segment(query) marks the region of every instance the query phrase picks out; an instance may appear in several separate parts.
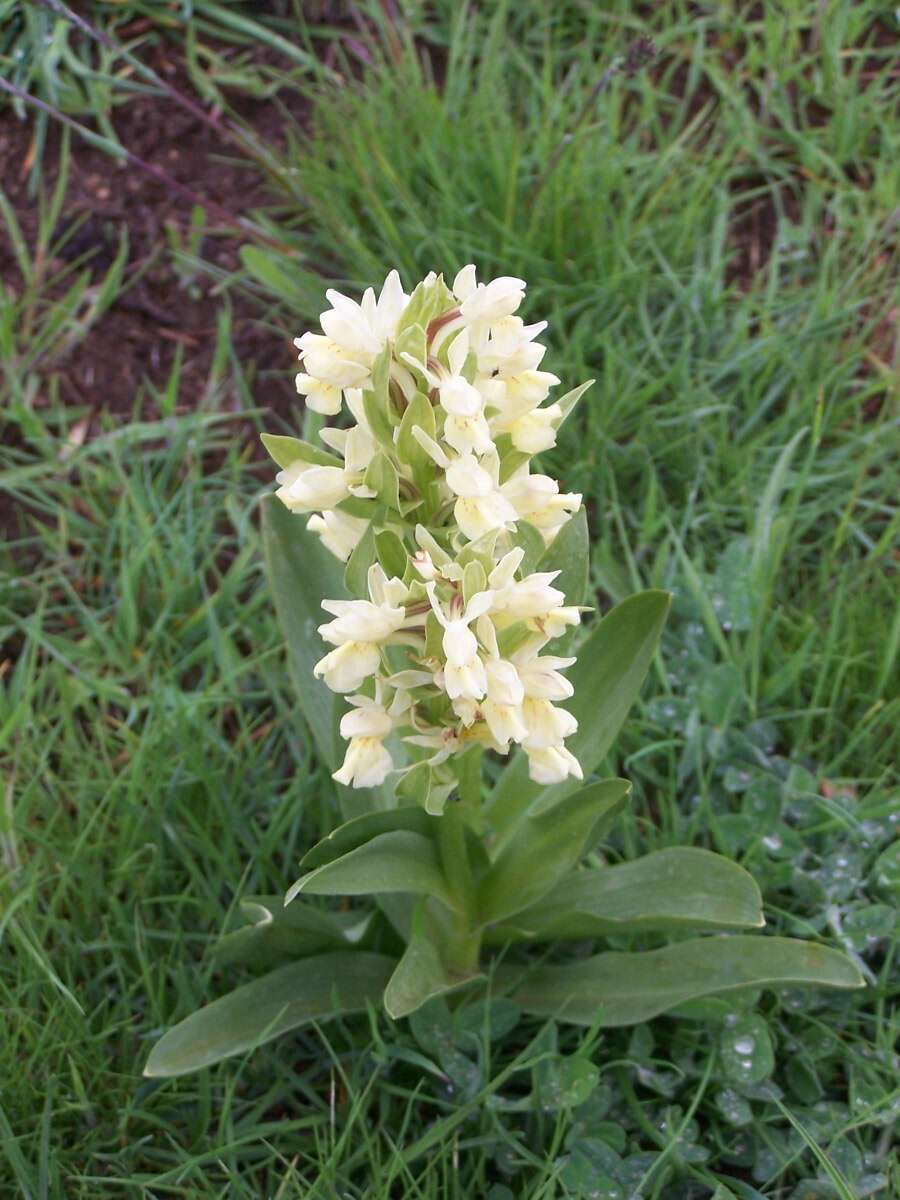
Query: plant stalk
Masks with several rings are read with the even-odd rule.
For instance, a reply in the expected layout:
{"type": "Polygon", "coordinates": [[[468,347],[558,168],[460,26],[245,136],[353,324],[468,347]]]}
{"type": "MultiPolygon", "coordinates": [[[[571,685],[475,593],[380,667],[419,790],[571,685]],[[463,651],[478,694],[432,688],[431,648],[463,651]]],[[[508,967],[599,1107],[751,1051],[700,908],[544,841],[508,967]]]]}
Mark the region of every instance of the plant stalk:
{"type": "Polygon", "coordinates": [[[451,891],[458,901],[458,907],[446,924],[447,941],[442,949],[446,965],[452,972],[467,975],[477,970],[483,933],[476,923],[476,886],[467,844],[467,827],[479,810],[481,786],[481,752],[478,748],[461,757],[457,769],[459,799],[448,802],[439,824],[438,843],[442,866],[451,891]]]}

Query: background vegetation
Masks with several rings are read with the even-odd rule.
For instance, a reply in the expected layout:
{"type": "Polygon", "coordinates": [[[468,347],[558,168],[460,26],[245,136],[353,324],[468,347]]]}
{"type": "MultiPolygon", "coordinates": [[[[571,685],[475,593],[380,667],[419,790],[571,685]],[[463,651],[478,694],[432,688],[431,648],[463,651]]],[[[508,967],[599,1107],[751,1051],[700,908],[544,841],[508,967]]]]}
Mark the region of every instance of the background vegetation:
{"type": "Polygon", "coordinates": [[[255,5],[121,2],[81,6],[99,40],[55,4],[1,6],[1,78],[91,132],[91,142],[17,94],[0,113],[6,247],[0,252],[1,512],[7,539],[0,556],[0,754],[3,764],[0,994],[7,1020],[0,1055],[0,1191],[28,1197],[364,1197],[826,1200],[900,1195],[897,1021],[900,860],[897,748],[897,197],[900,191],[896,17],[873,0],[751,5],[666,3],[255,5]],[[242,893],[283,890],[301,851],[332,824],[331,781],[311,756],[292,696],[259,554],[255,504],[272,480],[255,447],[259,427],[293,432],[305,418],[291,394],[292,336],[316,321],[327,279],[357,291],[398,265],[405,280],[468,263],[529,280],[527,316],[551,320],[547,366],[566,380],[598,379],[546,466],[589,503],[598,607],[650,585],[676,595],[662,655],[609,766],[635,781],[634,809],[603,853],[614,861],[669,844],[706,845],[737,857],[762,883],[771,929],[842,945],[862,963],[871,986],[857,994],[769,993],[628,1031],[538,1026],[503,1001],[450,1013],[441,1004],[396,1025],[379,1016],[309,1030],[198,1076],[160,1084],[139,1078],[150,1043],[235,974],[211,954],[242,893]],[[601,74],[644,36],[655,38],[654,61],[593,95],[601,74]]]}

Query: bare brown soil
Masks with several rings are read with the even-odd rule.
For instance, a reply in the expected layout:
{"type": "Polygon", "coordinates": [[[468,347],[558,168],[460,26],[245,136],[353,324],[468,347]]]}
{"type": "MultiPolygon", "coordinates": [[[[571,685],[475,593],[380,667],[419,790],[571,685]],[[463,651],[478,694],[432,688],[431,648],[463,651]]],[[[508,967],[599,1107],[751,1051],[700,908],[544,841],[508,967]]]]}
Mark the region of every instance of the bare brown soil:
{"type": "MultiPolygon", "coordinates": [[[[128,235],[128,256],[124,287],[112,307],[84,337],[54,361],[41,363],[41,372],[58,375],[60,395],[67,404],[131,420],[139,394],[141,414],[148,419],[158,415],[147,382],[161,390],[169,378],[179,346],[183,357],[179,405],[189,409],[207,381],[223,299],[213,292],[213,280],[200,272],[188,284],[178,274],[167,244],[166,226],[188,229],[192,204],[181,192],[136,167],[120,164],[102,151],[73,136],[66,204],[54,239],[63,243],[56,260],[45,265],[48,277],[75,260],[99,282],[114,259],[123,231],[128,235]]],[[[165,96],[138,96],[115,110],[112,119],[120,140],[131,152],[196,193],[201,200],[224,207],[240,217],[273,201],[259,170],[211,126],[165,96]]],[[[280,338],[260,321],[260,310],[252,298],[233,288],[228,295],[233,310],[232,339],[235,354],[242,363],[255,364],[251,386],[256,404],[284,410],[296,400],[291,383],[294,352],[288,337],[280,338]]],[[[15,210],[28,245],[35,248],[38,218],[35,200],[28,192],[28,173],[35,151],[33,123],[20,121],[8,105],[0,111],[0,184],[15,210]]],[[[285,107],[294,119],[302,119],[302,102],[285,94],[278,102],[241,100],[239,112],[261,143],[278,145],[284,138],[285,107]]],[[[224,272],[235,269],[244,236],[210,212],[201,248],[203,258],[224,272]]],[[[58,174],[60,130],[51,125],[41,162],[42,188],[49,193],[58,174]]],[[[10,244],[0,238],[0,283],[17,292],[23,285],[10,244]]],[[[176,51],[162,44],[150,64],[188,96],[191,88],[166,57],[176,51]]]]}

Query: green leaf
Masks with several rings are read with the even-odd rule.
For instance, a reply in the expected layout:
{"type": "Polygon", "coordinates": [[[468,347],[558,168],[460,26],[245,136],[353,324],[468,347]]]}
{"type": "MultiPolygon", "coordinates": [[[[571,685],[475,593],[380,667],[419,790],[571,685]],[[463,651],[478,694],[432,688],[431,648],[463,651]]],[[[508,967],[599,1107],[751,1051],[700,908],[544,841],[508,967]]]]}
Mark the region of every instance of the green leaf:
{"type": "Polygon", "coordinates": [[[352,851],[302,876],[287,892],[285,905],[300,893],[335,895],[353,895],[392,892],[432,895],[440,899],[451,909],[457,905],[450,893],[433,844],[430,839],[414,832],[399,830],[377,835],[352,851]]]}
{"type": "MultiPolygon", "coordinates": [[[[567,674],[576,691],[567,706],[579,721],[579,729],[566,743],[587,775],[602,762],[639,691],[656,649],[670,603],[670,594],[660,591],[646,591],[630,597],[617,606],[598,623],[578,651],[578,661],[567,674]]],[[[499,852],[512,835],[518,822],[538,796],[542,796],[542,808],[577,789],[578,783],[573,779],[546,789],[528,779],[526,756],[520,752],[502,774],[488,802],[486,814],[488,823],[495,831],[495,852],[499,852]]]]}
{"type": "Polygon", "coordinates": [[[525,620],[515,622],[511,625],[498,631],[498,648],[501,657],[508,658],[522,645],[533,636],[533,628],[525,620]]]}
{"type": "Polygon", "coordinates": [[[463,577],[463,599],[467,605],[474,595],[485,590],[487,586],[487,576],[484,568],[479,561],[469,561],[464,568],[463,577]]]}
{"type": "Polygon", "coordinates": [[[344,586],[347,593],[354,597],[368,598],[368,572],[376,558],[376,543],[373,522],[369,523],[363,535],[349,556],[344,572],[344,586]]]}
{"type": "Polygon", "coordinates": [[[881,853],[876,861],[872,875],[874,887],[882,894],[888,896],[900,894],[900,839],[891,844],[881,853]]]}
{"type": "Polygon", "coordinates": [[[298,901],[285,909],[282,896],[250,896],[240,900],[240,908],[252,924],[225,935],[215,946],[214,955],[217,965],[240,962],[256,968],[270,968],[283,962],[355,944],[362,938],[371,921],[371,912],[330,913],[298,901]]]}
{"type": "Polygon", "coordinates": [[[444,965],[438,948],[441,943],[440,930],[429,916],[425,902],[421,900],[413,914],[410,934],[407,947],[384,992],[384,1005],[388,1015],[395,1019],[407,1016],[418,1009],[430,999],[456,989],[481,976],[475,972],[464,975],[452,974],[444,965]]]}
{"type": "Polygon", "coordinates": [[[275,496],[269,495],[262,500],[262,536],[267,572],[281,628],[287,644],[289,669],[300,708],[309,726],[319,753],[330,771],[336,770],[343,756],[342,744],[337,736],[336,697],[313,673],[313,666],[326,651],[315,630],[326,618],[321,609],[321,600],[348,598],[342,580],[343,564],[323,546],[320,539],[308,530],[302,518],[289,512],[275,496]]]}
{"type": "Polygon", "coordinates": [[[378,1004],[396,963],[385,956],[363,952],[338,952],[287,964],[200,1009],[167,1032],[152,1050],[143,1074],[150,1077],[170,1077],[186,1074],[251,1049],[308,1022],[342,1014],[365,1011],[369,1004],[378,1004]]]}
{"type": "MultiPolygon", "coordinates": [[[[407,354],[418,362],[425,364],[427,356],[427,344],[425,328],[419,324],[406,325],[395,339],[394,354],[398,360],[403,361],[403,355],[407,354]]],[[[408,370],[415,371],[408,363],[404,363],[408,370]]],[[[415,378],[422,379],[420,372],[415,372],[415,378]]]]}
{"type": "Polygon", "coordinates": [[[557,401],[562,411],[562,416],[556,427],[558,429],[560,428],[584,393],[592,386],[595,381],[594,379],[590,379],[567,392],[557,401]]]}
{"type": "Polygon", "coordinates": [[[378,499],[389,508],[399,512],[400,507],[399,488],[399,476],[393,463],[386,454],[380,453],[375,456],[365,472],[364,481],[366,486],[376,493],[378,499]]]}
{"type": "Polygon", "coordinates": [[[261,440],[270,457],[281,467],[285,468],[297,461],[303,461],[317,465],[344,468],[343,460],[320,449],[308,442],[292,437],[262,433],[261,440]]]}
{"type": "Polygon", "coordinates": [[[499,480],[501,484],[505,483],[519,467],[529,460],[531,456],[515,449],[512,444],[511,436],[507,434],[501,434],[494,439],[497,452],[500,458],[499,480]]]}
{"type": "Polygon", "coordinates": [[[353,496],[349,496],[338,503],[335,509],[362,520],[373,521],[380,517],[384,512],[383,508],[376,499],[353,496]]]}
{"type": "Polygon", "coordinates": [[[551,544],[547,547],[539,561],[536,569],[541,572],[556,571],[560,573],[553,586],[563,591],[568,605],[580,605],[584,603],[587,592],[589,563],[589,535],[585,509],[581,508],[561,528],[551,544]]]}
{"type": "Polygon", "coordinates": [[[340,858],[361,846],[380,834],[398,831],[414,832],[425,838],[433,838],[437,825],[436,820],[430,817],[418,806],[406,807],[367,813],[346,822],[331,832],[304,855],[300,863],[301,869],[307,872],[340,858]]]}
{"type": "Polygon", "coordinates": [[[511,986],[510,998],[525,1011],[541,1017],[557,1017],[576,1024],[592,1026],[600,1015],[604,1027],[638,1024],[680,1004],[699,997],[751,988],[808,985],[848,989],[863,986],[863,979],[850,959],[838,952],[811,942],[765,936],[721,935],[678,943],[656,950],[639,953],[608,952],[564,965],[538,967],[516,983],[521,968],[501,964],[493,975],[498,986],[511,986]]]}
{"type": "Polygon", "coordinates": [[[391,353],[390,346],[386,345],[373,364],[371,387],[363,391],[363,404],[365,415],[374,436],[388,450],[393,450],[393,427],[391,421],[391,406],[389,390],[391,353]]]}
{"type": "Polygon", "coordinates": [[[378,560],[388,577],[396,577],[402,579],[407,569],[409,557],[407,550],[399,536],[393,530],[387,529],[375,534],[376,551],[378,560]]]}
{"type": "Polygon", "coordinates": [[[538,529],[522,518],[516,524],[515,542],[525,552],[519,572],[524,576],[531,573],[538,569],[538,564],[545,553],[546,548],[543,537],[538,529]]]}
{"type": "Polygon", "coordinates": [[[423,490],[434,477],[435,471],[433,460],[413,435],[412,430],[419,427],[433,440],[436,436],[436,426],[433,406],[424,394],[417,392],[407,406],[401,419],[396,448],[399,459],[412,467],[417,486],[423,490]]]}
{"type": "Polygon", "coordinates": [[[412,293],[398,324],[395,337],[399,339],[408,328],[418,324],[427,330],[429,323],[436,317],[453,308],[456,304],[455,299],[443,280],[441,275],[430,283],[420,282],[412,293]]]}
{"type": "Polygon", "coordinates": [[[527,937],[536,939],[587,938],[650,930],[720,930],[757,928],[763,925],[760,891],[749,872],[730,860],[704,849],[676,846],[651,853],[635,861],[611,867],[589,868],[564,879],[537,904],[497,930],[491,940],[527,937]]]}
{"type": "Polygon", "coordinates": [[[432,771],[428,761],[421,761],[410,768],[402,774],[395,785],[395,789],[398,799],[410,802],[427,814],[426,810],[432,786],[432,771]]]}
{"type": "Polygon", "coordinates": [[[766,1021],[758,1014],[746,1014],[735,1023],[726,1025],[720,1033],[719,1044],[719,1062],[723,1075],[739,1086],[759,1084],[771,1075],[775,1066],[774,1050],[766,1021]]]}
{"type": "Polygon", "coordinates": [[[585,852],[587,842],[598,821],[611,814],[617,815],[624,808],[631,785],[625,780],[613,779],[593,784],[560,801],[540,814],[524,818],[503,850],[497,857],[479,888],[479,911],[484,922],[494,922],[520,912],[549,892],[558,881],[573,868],[585,852]]]}

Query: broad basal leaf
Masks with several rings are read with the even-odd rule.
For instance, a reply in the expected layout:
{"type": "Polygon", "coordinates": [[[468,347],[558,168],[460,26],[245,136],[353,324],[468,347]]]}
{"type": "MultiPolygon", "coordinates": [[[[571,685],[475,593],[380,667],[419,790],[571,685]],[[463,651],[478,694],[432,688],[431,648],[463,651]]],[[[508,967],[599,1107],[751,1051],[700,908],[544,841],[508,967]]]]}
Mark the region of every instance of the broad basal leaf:
{"type": "Polygon", "coordinates": [[[362,952],[342,952],[312,957],[279,968],[198,1010],[164,1035],[151,1052],[144,1074],[151,1077],[169,1077],[189,1073],[250,1049],[313,1020],[321,1020],[340,1014],[364,1011],[369,1003],[378,1005],[396,962],[384,956],[362,952]]]}
{"type": "Polygon", "coordinates": [[[371,812],[346,822],[330,833],[305,854],[300,863],[302,870],[310,871],[345,855],[380,834],[402,830],[416,833],[424,837],[431,838],[435,832],[437,821],[418,806],[409,806],[390,810],[371,812]]]}
{"type": "Polygon", "coordinates": [[[417,833],[400,830],[380,834],[339,858],[315,869],[301,877],[289,890],[285,898],[286,905],[299,893],[334,895],[355,895],[385,892],[406,893],[435,896],[451,908],[455,907],[431,840],[417,833]]]}
{"type": "Polygon", "coordinates": [[[308,531],[304,517],[290,513],[277,498],[269,495],[262,501],[262,530],[267,571],[281,628],[287,644],[289,669],[301,710],[310,728],[320,755],[331,771],[337,769],[343,754],[337,735],[336,706],[344,704],[313,673],[313,666],[327,652],[316,627],[328,618],[321,608],[322,598],[348,598],[342,580],[343,566],[323,545],[315,534],[308,531]]]}
{"type": "Polygon", "coordinates": [[[665,930],[686,929],[721,930],[761,927],[764,923],[759,889],[749,873],[731,860],[702,849],[682,847],[661,850],[622,865],[581,870],[565,878],[536,904],[491,931],[491,942],[529,938],[546,940],[590,938],[651,929],[665,930]]]}
{"type": "Polygon", "coordinates": [[[214,956],[219,964],[242,962],[258,970],[274,967],[282,962],[355,945],[362,939],[371,922],[372,912],[329,913],[297,901],[285,909],[282,896],[250,896],[241,900],[240,908],[251,924],[225,935],[215,947],[214,956]]]}
{"type": "Polygon", "coordinates": [[[611,814],[617,814],[624,807],[631,786],[626,780],[612,779],[593,784],[560,801],[551,808],[539,814],[524,817],[482,881],[479,891],[479,912],[484,923],[501,920],[528,907],[546,893],[575,866],[582,856],[598,822],[611,814]]]}
{"type": "Polygon", "coordinates": [[[383,999],[386,1012],[395,1019],[406,1016],[420,1008],[427,1000],[456,989],[480,977],[480,973],[461,975],[448,971],[440,955],[441,933],[439,926],[429,915],[425,901],[420,901],[413,915],[407,947],[386,988],[383,999]]]}
{"type": "MultiPolygon", "coordinates": [[[[565,743],[578,759],[586,776],[603,761],[638,692],[654,654],[669,607],[670,594],[660,591],[645,591],[629,598],[614,608],[596,627],[578,651],[578,661],[567,674],[575,689],[573,698],[566,705],[579,721],[578,731],[565,743]]],[[[488,803],[487,820],[496,832],[495,848],[498,853],[510,838],[521,816],[540,796],[540,807],[547,807],[579,787],[575,779],[544,789],[528,779],[526,756],[520,751],[503,773],[488,803]]]]}
{"type": "Polygon", "coordinates": [[[608,952],[565,965],[538,967],[516,982],[517,968],[501,964],[494,973],[495,984],[508,987],[511,999],[527,1012],[542,1017],[559,1017],[574,1024],[592,1025],[601,1013],[601,1023],[607,1027],[638,1024],[689,1000],[708,995],[762,987],[786,987],[807,984],[818,987],[857,988],[864,983],[854,964],[843,954],[812,942],[763,936],[723,935],[687,941],[643,953],[608,952]]]}
{"type": "Polygon", "coordinates": [[[553,585],[563,591],[568,605],[580,605],[584,603],[587,592],[589,561],[589,538],[586,513],[582,507],[561,528],[543,554],[536,569],[541,572],[560,571],[553,585]]]}

